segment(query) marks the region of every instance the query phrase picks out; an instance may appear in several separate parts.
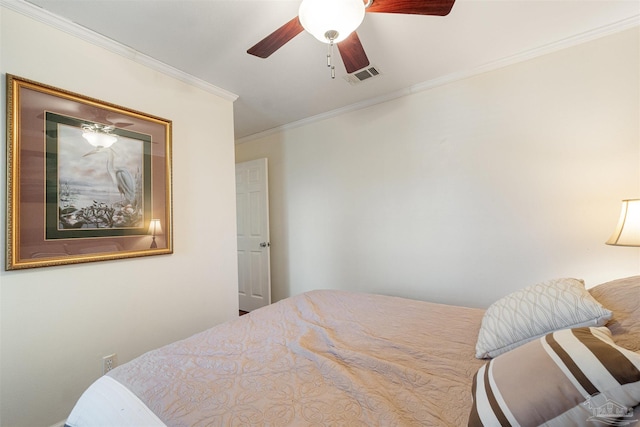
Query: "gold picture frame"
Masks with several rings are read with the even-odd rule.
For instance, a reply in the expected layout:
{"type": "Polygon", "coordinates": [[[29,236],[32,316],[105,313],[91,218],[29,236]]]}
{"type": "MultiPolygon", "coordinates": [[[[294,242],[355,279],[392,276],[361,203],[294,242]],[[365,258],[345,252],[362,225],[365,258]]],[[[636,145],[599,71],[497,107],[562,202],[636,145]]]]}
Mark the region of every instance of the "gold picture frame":
{"type": "Polygon", "coordinates": [[[173,253],[172,206],[171,121],[19,77],[7,73],[7,227],[6,270],[12,270],[173,253]]]}

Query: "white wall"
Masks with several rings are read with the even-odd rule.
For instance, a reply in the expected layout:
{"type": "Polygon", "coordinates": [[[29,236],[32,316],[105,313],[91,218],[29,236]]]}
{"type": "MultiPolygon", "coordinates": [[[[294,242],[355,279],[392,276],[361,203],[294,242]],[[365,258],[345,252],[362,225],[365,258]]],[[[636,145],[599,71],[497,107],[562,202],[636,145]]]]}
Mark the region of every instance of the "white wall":
{"type": "Polygon", "coordinates": [[[637,28],[364,109],[236,145],[236,162],[263,157],[269,158],[273,300],[316,288],[334,288],[385,293],[483,307],[506,293],[542,280],[566,276],[584,278],[588,285],[640,273],[639,249],[604,245],[618,220],[621,199],[640,197],[640,103],[639,30],[637,28]]]}
{"type": "MultiPolygon", "coordinates": [[[[173,178],[174,254],[170,255],[7,272],[2,261],[0,296],[1,349],[0,354],[0,425],[33,427],[53,425],[66,418],[72,406],[86,387],[101,375],[101,356],[116,352],[121,363],[149,350],[200,331],[238,315],[235,219],[235,189],[232,102],[183,82],[5,8],[0,8],[0,68],[2,75],[2,135],[6,135],[5,118],[6,72],[168,119],[173,120],[173,178]],[[207,219],[206,230],[201,229],[203,217],[207,219]]],[[[3,138],[1,174],[5,175],[6,151],[3,138]]],[[[0,221],[6,225],[4,202],[0,221]]],[[[6,200],[5,185],[0,190],[2,200],[6,200]]],[[[6,248],[4,231],[0,239],[6,248]]]]}

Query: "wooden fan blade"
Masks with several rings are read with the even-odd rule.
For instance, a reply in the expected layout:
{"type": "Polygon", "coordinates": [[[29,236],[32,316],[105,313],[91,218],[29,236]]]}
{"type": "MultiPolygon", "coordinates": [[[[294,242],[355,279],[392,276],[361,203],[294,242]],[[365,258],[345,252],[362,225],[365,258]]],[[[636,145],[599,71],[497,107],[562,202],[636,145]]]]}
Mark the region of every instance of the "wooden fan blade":
{"type": "Polygon", "coordinates": [[[269,56],[304,30],[297,16],[279,28],[252,47],[246,52],[257,57],[266,58],[269,56]]]}
{"type": "Polygon", "coordinates": [[[432,15],[443,16],[448,15],[452,8],[455,0],[373,0],[373,2],[366,10],[366,12],[383,13],[415,14],[422,15],[432,15]]]}
{"type": "Polygon", "coordinates": [[[337,44],[339,51],[348,74],[352,73],[360,69],[367,67],[370,63],[358,36],[356,32],[354,31],[343,41],[337,44]]]}

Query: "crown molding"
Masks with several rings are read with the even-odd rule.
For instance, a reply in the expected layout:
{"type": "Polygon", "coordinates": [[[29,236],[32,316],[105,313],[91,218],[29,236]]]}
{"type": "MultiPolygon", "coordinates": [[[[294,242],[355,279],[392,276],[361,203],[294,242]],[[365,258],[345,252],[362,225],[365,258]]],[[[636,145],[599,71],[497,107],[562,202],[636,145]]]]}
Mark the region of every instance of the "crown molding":
{"type": "Polygon", "coordinates": [[[639,14],[606,26],[592,30],[498,60],[483,65],[472,69],[462,71],[424,82],[380,96],[323,113],[250,135],[236,139],[235,143],[240,144],[254,140],[263,138],[276,133],[296,128],[309,124],[382,103],[408,95],[417,93],[462,80],[522,62],[613,34],[640,26],[640,14],[639,14]]]}
{"type": "Polygon", "coordinates": [[[92,44],[103,48],[154,70],[232,102],[237,99],[238,95],[225,90],[146,55],[69,20],[49,12],[44,9],[24,0],[0,0],[0,6],[4,7],[72,35],[92,44]]]}

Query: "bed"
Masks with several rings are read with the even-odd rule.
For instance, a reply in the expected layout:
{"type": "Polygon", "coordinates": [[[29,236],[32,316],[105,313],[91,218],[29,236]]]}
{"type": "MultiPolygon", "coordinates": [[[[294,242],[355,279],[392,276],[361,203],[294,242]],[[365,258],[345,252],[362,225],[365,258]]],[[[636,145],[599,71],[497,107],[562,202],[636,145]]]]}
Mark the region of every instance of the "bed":
{"type": "MultiPolygon", "coordinates": [[[[484,328],[488,310],[446,305],[388,296],[331,290],[317,290],[286,299],[188,338],[147,353],[111,371],[89,387],[78,401],[65,424],[70,427],[110,426],[462,426],[470,423],[470,413],[482,411],[476,376],[492,359],[496,362],[539,341],[537,336],[493,359],[478,358],[478,338],[484,328]]],[[[640,276],[604,284],[590,291],[610,312],[605,321],[611,328],[590,328],[610,330],[616,346],[623,346],[640,374],[640,345],[640,276]]],[[[640,378],[624,385],[626,412],[616,419],[635,423],[640,413],[640,378]]],[[[586,425],[597,426],[579,413],[586,425]]],[[[583,405],[587,415],[596,410],[583,405]]],[[[492,424],[483,414],[484,425],[492,424]]],[[[616,404],[624,398],[616,395],[616,404]]]]}

